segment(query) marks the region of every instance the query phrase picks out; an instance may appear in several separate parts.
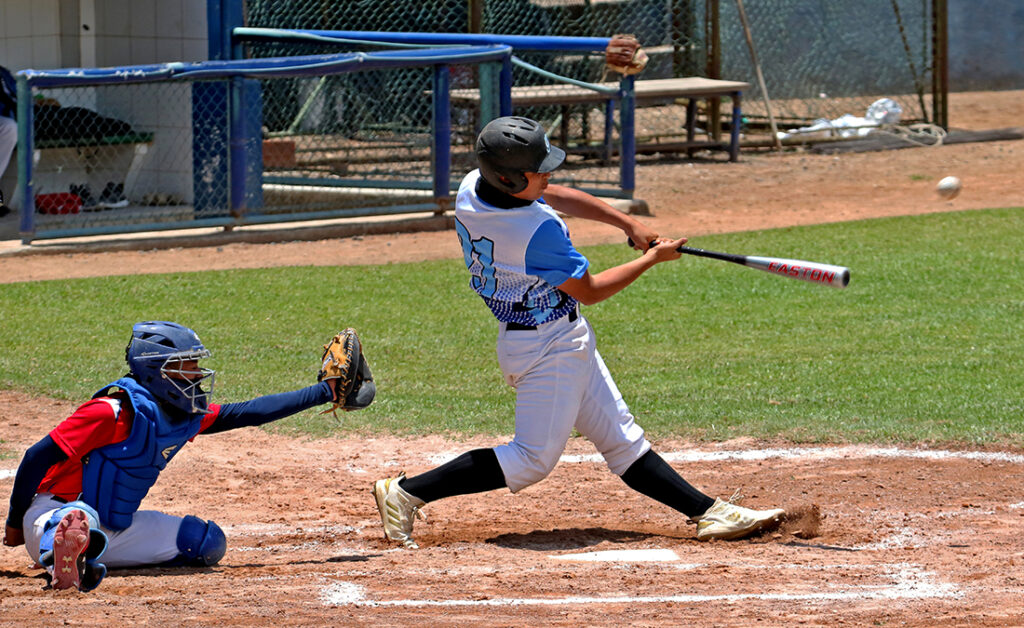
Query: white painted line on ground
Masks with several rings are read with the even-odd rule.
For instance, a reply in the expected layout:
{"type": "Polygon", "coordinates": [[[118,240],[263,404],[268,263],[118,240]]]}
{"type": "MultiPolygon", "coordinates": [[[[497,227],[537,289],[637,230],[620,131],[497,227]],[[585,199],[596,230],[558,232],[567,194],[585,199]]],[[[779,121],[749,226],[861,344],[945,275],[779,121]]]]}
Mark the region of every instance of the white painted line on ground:
{"type": "Polygon", "coordinates": [[[337,582],[327,586],[321,592],[320,599],[327,605],[339,606],[352,605],[371,607],[438,607],[553,606],[622,603],[627,604],[647,604],[756,601],[778,601],[811,602],[951,598],[960,598],[963,594],[952,585],[933,582],[929,573],[911,564],[886,565],[884,576],[893,581],[890,586],[880,585],[857,586],[831,592],[703,595],[689,594],[661,596],[631,596],[540,598],[497,598],[477,600],[365,600],[365,588],[351,583],[337,582]]]}
{"type": "Polygon", "coordinates": [[[549,558],[559,560],[593,562],[671,562],[679,560],[678,554],[669,549],[636,549],[634,550],[611,550],[559,555],[550,555],[549,558]]]}
{"type": "Polygon", "coordinates": [[[439,466],[448,462],[458,457],[458,453],[445,452],[443,453],[428,454],[427,459],[429,463],[435,466],[439,466]]]}
{"type": "Polygon", "coordinates": [[[6,470],[0,469],[0,480],[9,478],[13,478],[15,475],[15,470],[6,470]]]}
{"type": "MultiPolygon", "coordinates": [[[[1001,452],[984,452],[933,450],[911,450],[892,447],[887,448],[859,446],[843,446],[841,447],[817,447],[738,450],[673,452],[660,453],[664,459],[671,462],[710,462],[728,460],[738,460],[753,461],[782,458],[788,459],[803,458],[824,460],[846,458],[910,458],[940,460],[960,459],[987,462],[1006,462],[1016,464],[1024,464],[1024,455],[1001,452]]],[[[560,460],[567,463],[596,462],[603,462],[603,458],[597,453],[582,455],[563,455],[560,460]]]]}
{"type": "Polygon", "coordinates": [[[341,582],[337,582],[329,585],[321,591],[320,599],[325,605],[332,606],[342,606],[356,604],[365,598],[365,591],[364,587],[353,583],[341,582]]]}
{"type": "Polygon", "coordinates": [[[1024,508],[1024,502],[1018,502],[1020,503],[1012,504],[1008,508],[1015,509],[1019,509],[1024,508]]]}
{"type": "Polygon", "coordinates": [[[247,523],[243,524],[228,524],[221,527],[232,536],[244,536],[267,535],[273,536],[287,534],[317,533],[322,534],[333,534],[341,536],[359,532],[361,528],[348,525],[307,525],[264,523],[247,523]]]}

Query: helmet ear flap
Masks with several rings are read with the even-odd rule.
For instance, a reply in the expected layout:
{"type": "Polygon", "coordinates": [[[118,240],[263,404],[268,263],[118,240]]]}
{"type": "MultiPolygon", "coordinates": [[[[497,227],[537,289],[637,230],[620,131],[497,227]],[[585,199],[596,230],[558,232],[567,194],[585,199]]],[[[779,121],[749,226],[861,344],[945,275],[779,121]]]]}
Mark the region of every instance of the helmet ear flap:
{"type": "MultiPolygon", "coordinates": [[[[507,170],[496,170],[498,184],[496,187],[509,194],[514,194],[521,191],[527,187],[528,181],[525,175],[517,171],[507,170]]],[[[484,177],[494,185],[493,177],[484,177]]]]}
{"type": "Polygon", "coordinates": [[[524,190],[528,185],[528,180],[524,173],[519,172],[515,172],[512,177],[510,177],[517,189],[514,191],[517,192],[524,190]]]}

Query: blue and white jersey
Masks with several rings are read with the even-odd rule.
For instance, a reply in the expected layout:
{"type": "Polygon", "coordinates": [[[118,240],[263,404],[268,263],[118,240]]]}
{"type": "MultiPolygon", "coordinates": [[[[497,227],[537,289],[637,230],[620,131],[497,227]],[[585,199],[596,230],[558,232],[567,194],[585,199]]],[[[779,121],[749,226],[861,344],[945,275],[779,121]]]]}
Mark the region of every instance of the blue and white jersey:
{"type": "Polygon", "coordinates": [[[566,224],[551,207],[541,201],[535,201],[525,206],[506,209],[493,206],[481,200],[477,193],[480,170],[473,170],[463,179],[456,200],[456,229],[462,248],[466,265],[471,274],[470,286],[480,295],[499,321],[536,325],[561,318],[576,308],[577,301],[557,288],[568,279],[582,277],[588,269],[589,261],[573,247],[566,224]]]}

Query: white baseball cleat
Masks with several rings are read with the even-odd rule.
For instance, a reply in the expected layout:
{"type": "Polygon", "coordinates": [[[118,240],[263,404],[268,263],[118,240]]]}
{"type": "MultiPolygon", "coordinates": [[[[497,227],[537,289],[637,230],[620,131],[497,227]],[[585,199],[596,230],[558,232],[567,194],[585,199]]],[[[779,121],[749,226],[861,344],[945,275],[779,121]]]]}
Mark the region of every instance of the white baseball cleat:
{"type": "Polygon", "coordinates": [[[731,540],[743,537],[779,523],[785,514],[784,509],[753,510],[728,502],[716,499],[712,507],[697,519],[697,539],[702,541],[713,539],[731,540]]]}
{"type": "Polygon", "coordinates": [[[399,486],[399,481],[405,477],[404,471],[397,477],[375,481],[373,491],[384,528],[385,537],[390,540],[399,541],[406,547],[410,549],[419,549],[417,545],[411,536],[415,517],[426,520],[420,509],[426,502],[410,494],[399,486]]]}

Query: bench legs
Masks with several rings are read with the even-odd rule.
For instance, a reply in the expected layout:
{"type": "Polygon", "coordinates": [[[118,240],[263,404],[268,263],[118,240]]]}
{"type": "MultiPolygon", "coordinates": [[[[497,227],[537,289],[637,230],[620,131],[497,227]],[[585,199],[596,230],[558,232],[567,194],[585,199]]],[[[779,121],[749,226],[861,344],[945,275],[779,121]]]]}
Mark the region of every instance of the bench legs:
{"type": "MultiPolygon", "coordinates": [[[[695,142],[695,133],[696,113],[698,98],[690,98],[687,100],[685,124],[686,131],[687,143],[691,145],[695,142]]],[[[688,157],[692,158],[696,152],[696,148],[691,146],[687,150],[688,157]]]]}
{"type": "Polygon", "coordinates": [[[734,92],[731,94],[732,102],[732,126],[730,132],[730,144],[729,153],[731,162],[738,162],[740,128],[742,123],[741,104],[741,92],[734,92]]]}

